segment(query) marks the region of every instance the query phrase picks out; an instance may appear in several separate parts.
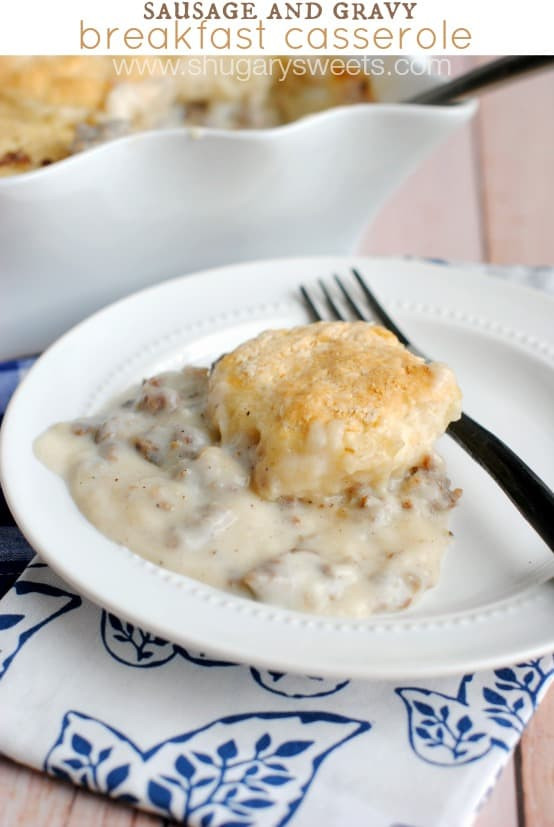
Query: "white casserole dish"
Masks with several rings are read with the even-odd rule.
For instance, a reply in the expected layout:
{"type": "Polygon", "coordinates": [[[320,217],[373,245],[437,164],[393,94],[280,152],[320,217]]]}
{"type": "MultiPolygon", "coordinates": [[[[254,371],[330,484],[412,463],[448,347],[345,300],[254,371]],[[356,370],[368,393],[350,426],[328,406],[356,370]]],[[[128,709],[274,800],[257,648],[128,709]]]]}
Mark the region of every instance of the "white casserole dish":
{"type": "Polygon", "coordinates": [[[272,129],[233,131],[182,127],[123,137],[44,168],[0,180],[0,284],[2,315],[0,327],[0,359],[39,351],[71,325],[103,305],[134,290],[176,275],[226,263],[265,257],[344,253],[353,250],[369,219],[388,196],[431,150],[473,115],[476,105],[470,102],[453,106],[416,106],[392,103],[443,81],[429,75],[400,76],[392,73],[373,79],[377,98],[391,103],[358,104],[330,110],[272,129]]]}

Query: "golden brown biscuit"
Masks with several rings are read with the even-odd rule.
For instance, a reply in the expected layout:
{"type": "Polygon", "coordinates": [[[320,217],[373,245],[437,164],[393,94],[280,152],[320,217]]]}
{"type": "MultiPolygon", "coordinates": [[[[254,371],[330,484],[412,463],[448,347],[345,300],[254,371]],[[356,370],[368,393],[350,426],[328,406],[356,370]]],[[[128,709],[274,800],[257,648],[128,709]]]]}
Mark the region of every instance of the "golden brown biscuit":
{"type": "Polygon", "coordinates": [[[84,56],[21,56],[15,57],[1,56],[0,61],[0,88],[17,96],[22,101],[29,100],[46,105],[61,107],[75,107],[89,111],[100,107],[114,75],[112,59],[108,57],[84,56]]]}
{"type": "MultiPolygon", "coordinates": [[[[66,157],[73,151],[77,126],[87,122],[94,123],[103,113],[107,98],[111,90],[120,80],[116,74],[112,57],[99,56],[0,56],[0,176],[32,170],[66,157]]],[[[133,66],[133,71],[124,77],[128,83],[140,76],[141,59],[137,58],[133,66]]]]}
{"type": "Polygon", "coordinates": [[[452,371],[439,363],[428,364],[408,351],[384,328],[363,322],[322,322],[287,330],[267,331],[223,357],[214,367],[210,379],[207,413],[226,443],[250,439],[256,446],[252,483],[257,493],[268,499],[289,496],[314,499],[343,492],[359,482],[381,490],[392,479],[419,463],[448,425],[460,415],[461,394],[452,371]]]}
{"type": "Polygon", "coordinates": [[[43,166],[66,157],[74,137],[76,123],[81,116],[66,112],[57,112],[50,106],[27,100],[23,102],[5,93],[0,98],[0,176],[23,172],[43,166]]]}
{"type": "Polygon", "coordinates": [[[31,170],[64,158],[70,153],[77,124],[81,123],[102,103],[110,83],[113,66],[110,58],[90,57],[0,56],[0,176],[31,170]]]}
{"type": "Polygon", "coordinates": [[[333,107],[372,102],[374,98],[371,80],[368,75],[351,75],[345,71],[341,74],[330,74],[320,73],[301,75],[289,74],[285,80],[274,84],[271,89],[270,99],[277,110],[280,122],[291,122],[306,115],[316,113],[333,107]]]}

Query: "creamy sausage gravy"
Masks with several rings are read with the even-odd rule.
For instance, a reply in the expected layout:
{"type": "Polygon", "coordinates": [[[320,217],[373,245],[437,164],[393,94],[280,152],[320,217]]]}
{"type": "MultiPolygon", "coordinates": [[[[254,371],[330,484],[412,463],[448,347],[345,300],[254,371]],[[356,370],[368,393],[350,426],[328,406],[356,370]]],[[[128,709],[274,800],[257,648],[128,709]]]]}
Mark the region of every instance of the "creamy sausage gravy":
{"type": "Polygon", "coordinates": [[[261,499],[249,488],[254,446],[246,444],[223,446],[205,416],[208,370],[188,367],[182,371],[162,374],[146,381],[106,413],[80,421],[52,426],[36,443],[36,454],[49,468],[63,476],[80,511],[106,536],[161,566],[239,595],[290,609],[320,614],[359,617],[407,608],[415,597],[436,584],[442,556],[449,540],[447,514],[461,492],[450,490],[441,458],[431,454],[380,495],[356,485],[344,494],[312,502],[284,497],[274,502],[261,499]]]}

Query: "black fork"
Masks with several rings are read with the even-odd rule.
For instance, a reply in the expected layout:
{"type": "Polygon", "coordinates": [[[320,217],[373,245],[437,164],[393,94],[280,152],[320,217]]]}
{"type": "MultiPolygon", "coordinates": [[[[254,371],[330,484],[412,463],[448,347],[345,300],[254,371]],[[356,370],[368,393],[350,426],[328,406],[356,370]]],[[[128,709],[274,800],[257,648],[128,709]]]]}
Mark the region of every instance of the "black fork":
{"type": "MultiPolygon", "coordinates": [[[[554,550],[554,494],[546,485],[508,446],[492,433],[463,412],[461,418],[449,425],[447,432],[495,481],[553,552],[554,550]]],[[[399,341],[418,357],[428,358],[413,345],[386,312],[358,271],[352,268],[352,273],[361,289],[364,299],[374,317],[385,327],[395,334],[399,341]]],[[[335,281],[346,304],[356,319],[369,322],[373,320],[360,306],[339,276],[334,276],[335,281]]],[[[324,282],[320,279],[319,283],[325,304],[334,319],[346,321],[345,316],[324,282]]],[[[301,285],[300,290],[313,321],[323,321],[324,317],[320,312],[315,301],[305,287],[301,285]]]]}

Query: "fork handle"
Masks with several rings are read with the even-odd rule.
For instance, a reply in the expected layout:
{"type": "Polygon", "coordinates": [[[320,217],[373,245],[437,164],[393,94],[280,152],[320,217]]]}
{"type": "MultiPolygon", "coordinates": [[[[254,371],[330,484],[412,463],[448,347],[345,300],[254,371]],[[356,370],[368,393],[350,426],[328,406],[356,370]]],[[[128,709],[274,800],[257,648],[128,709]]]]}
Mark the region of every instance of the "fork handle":
{"type": "Polygon", "coordinates": [[[509,56],[501,57],[490,63],[475,68],[452,80],[438,86],[433,87],[409,99],[408,103],[440,105],[450,103],[459,98],[487,90],[493,86],[510,81],[533,71],[554,68],[554,56],[549,55],[531,56],[509,56]]]}
{"type": "Polygon", "coordinates": [[[554,551],[554,494],[522,460],[501,440],[463,412],[461,418],[449,425],[447,432],[472,458],[488,472],[524,517],[542,538],[552,551],[554,551]]]}

